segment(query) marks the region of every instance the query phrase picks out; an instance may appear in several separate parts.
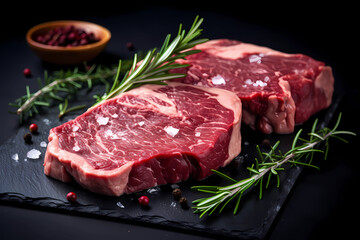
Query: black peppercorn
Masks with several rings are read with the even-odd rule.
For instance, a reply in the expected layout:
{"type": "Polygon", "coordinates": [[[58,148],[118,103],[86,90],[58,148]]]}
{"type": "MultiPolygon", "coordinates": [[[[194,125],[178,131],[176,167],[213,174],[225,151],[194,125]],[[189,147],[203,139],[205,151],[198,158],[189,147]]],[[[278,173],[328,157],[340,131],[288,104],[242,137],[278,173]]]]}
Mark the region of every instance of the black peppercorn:
{"type": "Polygon", "coordinates": [[[179,200],[179,202],[181,206],[181,207],[186,208],[187,206],[187,199],[185,197],[181,197],[179,200]]]}
{"type": "Polygon", "coordinates": [[[264,139],[261,144],[261,147],[266,148],[264,149],[268,149],[271,148],[271,144],[269,139],[264,139]]]}
{"type": "Polygon", "coordinates": [[[182,193],[180,189],[178,188],[177,188],[173,190],[172,194],[174,198],[174,199],[179,200],[181,197],[182,193]]]}
{"type": "Polygon", "coordinates": [[[24,138],[25,143],[30,144],[32,141],[32,135],[30,133],[26,133],[28,134],[25,134],[23,138],[24,138]]]}

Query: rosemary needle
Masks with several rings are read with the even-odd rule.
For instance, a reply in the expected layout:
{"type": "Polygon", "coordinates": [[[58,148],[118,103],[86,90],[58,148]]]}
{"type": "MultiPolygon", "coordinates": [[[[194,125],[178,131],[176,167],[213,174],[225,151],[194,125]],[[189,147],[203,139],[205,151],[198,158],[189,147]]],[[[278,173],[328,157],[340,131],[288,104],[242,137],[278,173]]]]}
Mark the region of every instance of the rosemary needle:
{"type": "Polygon", "coordinates": [[[337,129],[341,120],[341,112],[333,129],[325,128],[316,131],[318,120],[315,120],[310,133],[308,133],[309,139],[299,138],[303,130],[301,129],[298,131],[293,140],[291,149],[287,153],[283,154],[276,150],[280,143],[280,140],[274,144],[269,152],[261,152],[259,146],[256,147],[259,157],[252,166],[247,168],[250,174],[249,178],[244,179],[237,181],[226,175],[216,170],[211,170],[216,174],[221,177],[234,183],[227,186],[193,186],[192,189],[202,192],[212,194],[212,196],[198,199],[193,201],[195,213],[200,213],[200,218],[206,214],[211,215],[217,208],[221,206],[219,212],[221,213],[227,204],[231,201],[236,199],[233,215],[238,212],[240,201],[243,193],[253,186],[259,185],[259,198],[261,199],[263,195],[264,183],[266,188],[268,188],[271,178],[276,175],[277,187],[281,186],[280,185],[279,171],[285,170],[281,166],[286,163],[290,163],[293,165],[302,165],[319,169],[318,167],[312,164],[314,153],[322,153],[326,159],[329,148],[329,138],[335,138],[347,142],[347,141],[338,135],[357,135],[349,131],[338,131],[337,129]],[[321,142],[325,142],[325,151],[316,148],[321,142]],[[298,141],[303,141],[303,144],[298,145],[298,141]],[[264,177],[267,173],[267,178],[264,177]]]}

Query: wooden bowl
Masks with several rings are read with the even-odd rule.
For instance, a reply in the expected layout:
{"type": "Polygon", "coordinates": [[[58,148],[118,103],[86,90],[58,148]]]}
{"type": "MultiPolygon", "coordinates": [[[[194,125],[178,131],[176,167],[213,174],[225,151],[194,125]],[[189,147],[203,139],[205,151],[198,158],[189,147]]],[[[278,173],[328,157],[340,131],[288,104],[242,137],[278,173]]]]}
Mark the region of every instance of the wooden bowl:
{"type": "Polygon", "coordinates": [[[39,57],[45,61],[56,64],[65,65],[74,65],[82,63],[93,59],[102,52],[105,48],[111,37],[111,34],[109,30],[99,25],[92,23],[83,21],[64,20],[60,21],[55,21],[47,22],[37,25],[33,27],[27,32],[26,37],[27,42],[31,48],[39,57]],[[37,36],[46,34],[49,30],[54,29],[57,27],[63,27],[72,25],[76,28],[84,29],[83,30],[88,33],[93,32],[96,38],[101,39],[96,42],[78,46],[53,46],[44,44],[36,41],[37,36]]]}

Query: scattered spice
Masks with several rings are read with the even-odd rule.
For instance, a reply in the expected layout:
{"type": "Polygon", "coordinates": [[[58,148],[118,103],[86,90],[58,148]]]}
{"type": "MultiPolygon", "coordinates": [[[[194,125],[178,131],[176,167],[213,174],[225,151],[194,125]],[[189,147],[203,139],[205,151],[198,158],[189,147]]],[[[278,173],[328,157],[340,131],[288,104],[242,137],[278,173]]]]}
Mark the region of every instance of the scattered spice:
{"type": "Polygon", "coordinates": [[[135,47],[133,43],[131,42],[127,42],[126,46],[129,51],[134,51],[135,49],[135,47]]]}
{"type": "Polygon", "coordinates": [[[29,68],[25,68],[23,72],[24,76],[27,77],[31,77],[32,74],[30,69],[29,68]]]}
{"type": "Polygon", "coordinates": [[[67,200],[70,202],[75,202],[77,198],[77,195],[73,192],[69,192],[66,196],[67,200]]]}
{"type": "Polygon", "coordinates": [[[35,133],[39,132],[38,131],[38,127],[37,124],[34,123],[29,126],[29,131],[34,134],[35,133]]]}
{"type": "Polygon", "coordinates": [[[23,138],[24,138],[25,143],[29,144],[32,143],[32,135],[30,133],[26,133],[23,138]]]}
{"type": "Polygon", "coordinates": [[[261,142],[261,147],[265,148],[266,149],[270,149],[271,145],[270,140],[268,139],[263,139],[262,144],[261,142]]]}
{"type": "Polygon", "coordinates": [[[187,206],[187,199],[185,197],[181,197],[179,200],[179,202],[182,208],[186,208],[187,206]]]}
{"type": "Polygon", "coordinates": [[[138,200],[138,201],[140,205],[140,206],[145,207],[147,207],[149,203],[149,198],[146,196],[145,195],[141,196],[138,200]]]}
{"type": "Polygon", "coordinates": [[[177,188],[173,190],[172,193],[173,196],[175,200],[179,200],[181,198],[182,194],[181,190],[178,188],[177,188]]]}

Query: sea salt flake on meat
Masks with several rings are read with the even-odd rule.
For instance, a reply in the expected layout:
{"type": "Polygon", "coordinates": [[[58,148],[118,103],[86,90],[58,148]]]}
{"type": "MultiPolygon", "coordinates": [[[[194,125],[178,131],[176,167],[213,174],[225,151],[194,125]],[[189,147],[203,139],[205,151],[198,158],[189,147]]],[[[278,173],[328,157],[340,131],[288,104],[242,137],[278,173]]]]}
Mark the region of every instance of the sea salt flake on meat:
{"type": "Polygon", "coordinates": [[[245,82],[245,84],[252,85],[253,83],[254,82],[250,79],[246,79],[245,82]]]}
{"type": "Polygon", "coordinates": [[[113,133],[111,129],[108,129],[107,131],[106,129],[105,136],[111,139],[120,139],[120,138],[117,134],[113,133]]]}
{"type": "Polygon", "coordinates": [[[249,58],[249,62],[251,63],[255,63],[253,62],[260,64],[261,62],[261,57],[258,55],[251,55],[249,58]]]}
{"type": "Polygon", "coordinates": [[[260,80],[257,80],[254,84],[253,82],[253,86],[256,87],[258,86],[263,87],[267,86],[267,83],[264,82],[260,80]]]}
{"type": "Polygon", "coordinates": [[[75,126],[77,125],[73,126],[72,130],[75,132],[79,129],[79,126],[75,126]]]}
{"type": "Polygon", "coordinates": [[[215,85],[225,85],[226,83],[224,79],[221,75],[217,74],[219,75],[216,75],[216,76],[212,78],[212,83],[215,85]]]}
{"type": "Polygon", "coordinates": [[[99,125],[106,125],[109,121],[109,117],[103,117],[101,116],[96,119],[98,120],[96,120],[99,125]]]}
{"type": "Polygon", "coordinates": [[[80,150],[80,147],[78,146],[74,146],[73,149],[76,153],[77,152],[80,150]]]}
{"type": "Polygon", "coordinates": [[[180,130],[171,126],[166,126],[164,129],[168,135],[173,136],[171,137],[175,137],[178,133],[179,131],[180,130]]]}

